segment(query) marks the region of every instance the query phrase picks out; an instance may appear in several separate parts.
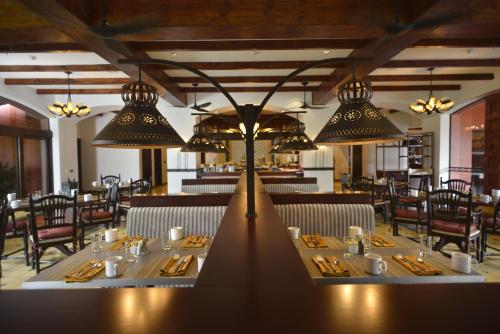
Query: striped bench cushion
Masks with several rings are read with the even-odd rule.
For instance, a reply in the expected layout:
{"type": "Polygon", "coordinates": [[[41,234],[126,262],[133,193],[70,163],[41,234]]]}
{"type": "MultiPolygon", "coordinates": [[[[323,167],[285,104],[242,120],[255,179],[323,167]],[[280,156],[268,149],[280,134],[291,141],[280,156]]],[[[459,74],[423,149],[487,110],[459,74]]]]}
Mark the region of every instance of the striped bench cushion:
{"type": "Polygon", "coordinates": [[[215,192],[222,193],[232,193],[234,192],[236,188],[236,184],[201,184],[197,185],[182,185],[181,190],[182,192],[189,193],[211,193],[215,192]]]}
{"type": "Polygon", "coordinates": [[[205,206],[203,207],[133,207],[129,210],[127,218],[127,235],[132,236],[139,235],[150,238],[157,238],[161,236],[163,232],[172,227],[177,226],[184,226],[186,234],[202,234],[215,235],[227,207],[225,206],[205,206]]]}
{"type": "Polygon", "coordinates": [[[304,192],[318,192],[319,190],[319,185],[316,183],[294,184],[290,184],[289,183],[285,184],[266,184],[264,185],[266,190],[266,192],[297,192],[295,191],[304,192]]]}
{"type": "Polygon", "coordinates": [[[302,234],[316,234],[341,237],[347,235],[349,226],[359,226],[366,230],[374,231],[375,227],[375,215],[373,207],[367,204],[283,204],[285,205],[274,205],[286,227],[294,226],[299,227],[302,234]]]}

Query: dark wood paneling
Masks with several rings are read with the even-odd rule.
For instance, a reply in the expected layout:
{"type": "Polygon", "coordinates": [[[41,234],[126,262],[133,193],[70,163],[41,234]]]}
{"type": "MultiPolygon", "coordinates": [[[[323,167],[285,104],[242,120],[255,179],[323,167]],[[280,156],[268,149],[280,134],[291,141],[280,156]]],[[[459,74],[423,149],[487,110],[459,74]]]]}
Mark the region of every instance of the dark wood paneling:
{"type": "Polygon", "coordinates": [[[352,148],[353,155],[352,158],[352,176],[355,177],[362,176],[362,172],[363,168],[362,164],[363,164],[362,150],[362,146],[360,145],[354,145],[352,148]]]}
{"type": "Polygon", "coordinates": [[[199,179],[182,179],[182,185],[194,185],[213,184],[237,184],[239,180],[238,178],[203,178],[199,179]]]}
{"type": "Polygon", "coordinates": [[[486,97],[485,129],[485,151],[486,155],[485,159],[486,173],[486,193],[490,193],[492,189],[500,189],[500,165],[498,162],[498,158],[500,155],[500,93],[499,93],[486,97]]]}
{"type": "Polygon", "coordinates": [[[197,194],[186,194],[164,195],[134,195],[131,199],[131,207],[163,207],[186,206],[227,206],[233,194],[219,193],[221,194],[205,194],[201,195],[197,194]]]}
{"type": "Polygon", "coordinates": [[[204,177],[237,177],[235,176],[239,177],[241,174],[241,172],[208,172],[201,175],[204,177]]]}
{"type": "Polygon", "coordinates": [[[288,177],[290,178],[282,177],[276,178],[268,177],[264,177],[266,178],[261,178],[261,182],[264,184],[306,184],[317,183],[317,178],[315,177],[288,177]]]}
{"type": "Polygon", "coordinates": [[[142,149],[141,152],[141,174],[142,174],[141,178],[148,179],[152,178],[152,161],[151,156],[152,154],[150,149],[142,149]]]}
{"type": "Polygon", "coordinates": [[[362,192],[327,192],[323,193],[273,193],[269,194],[273,204],[323,204],[370,204],[370,194],[362,192]]]}
{"type": "Polygon", "coordinates": [[[162,184],[163,183],[162,176],[162,158],[161,149],[154,149],[153,153],[154,155],[154,186],[158,186],[162,184]]]}
{"type": "Polygon", "coordinates": [[[303,175],[302,171],[298,170],[296,171],[279,171],[275,172],[271,171],[259,171],[256,173],[260,176],[267,176],[265,177],[272,176],[297,176],[297,173],[299,173],[303,175]]]}
{"type": "Polygon", "coordinates": [[[9,126],[0,125],[0,131],[1,135],[10,136],[24,136],[29,137],[48,138],[52,138],[52,132],[49,130],[40,130],[21,128],[17,128],[9,126]]]}

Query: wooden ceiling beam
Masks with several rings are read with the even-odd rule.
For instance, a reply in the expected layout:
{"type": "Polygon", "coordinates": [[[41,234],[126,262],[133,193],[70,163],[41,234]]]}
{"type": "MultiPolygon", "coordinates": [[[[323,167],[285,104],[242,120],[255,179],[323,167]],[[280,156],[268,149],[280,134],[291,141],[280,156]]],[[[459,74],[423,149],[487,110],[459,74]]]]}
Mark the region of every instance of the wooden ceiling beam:
{"type": "Polygon", "coordinates": [[[76,72],[84,72],[115,71],[119,71],[116,66],[109,64],[98,64],[96,65],[0,65],[0,72],[63,72],[67,71],[76,72]]]}
{"type": "MultiPolygon", "coordinates": [[[[96,89],[71,89],[71,93],[72,95],[93,94],[121,94],[121,89],[117,88],[100,88],[96,89]]],[[[63,95],[67,95],[69,93],[68,89],[37,89],[37,94],[46,95],[48,94],[53,95],[59,94],[63,95]]]]}
{"type": "MultiPolygon", "coordinates": [[[[278,83],[284,76],[236,76],[216,77],[216,76],[212,78],[221,83],[278,83]]],[[[287,82],[301,82],[308,81],[306,82],[324,81],[329,77],[325,75],[308,75],[304,76],[299,76],[295,77],[287,82]]],[[[199,77],[169,77],[177,83],[206,83],[206,80],[199,77]]]]}
{"type": "MultiPolygon", "coordinates": [[[[5,85],[67,85],[67,79],[59,78],[5,78],[5,85]]],[[[73,85],[123,85],[131,81],[129,78],[81,78],[75,79],[71,78],[69,82],[73,85]]]]}
{"type": "Polygon", "coordinates": [[[428,59],[406,60],[392,60],[385,63],[380,66],[382,68],[420,68],[437,67],[435,68],[444,67],[496,67],[500,66],[500,58],[486,58],[482,59],[428,59]]]}
{"type": "MultiPolygon", "coordinates": [[[[117,61],[123,58],[131,58],[134,56],[124,43],[116,39],[104,38],[94,33],[87,24],[56,0],[18,0],[33,13],[51,23],[62,32],[89,50],[94,52],[103,58],[118,69],[134,79],[138,79],[138,74],[137,67],[133,64],[122,64],[117,61]]],[[[180,91],[178,86],[174,83],[159,83],[146,72],[143,75],[143,80],[156,87],[160,96],[164,98],[173,105],[180,106],[185,106],[187,102],[187,98],[186,94],[180,91]]]]}
{"type": "MultiPolygon", "coordinates": [[[[371,42],[364,48],[357,49],[350,54],[350,57],[371,57],[373,60],[369,62],[358,64],[356,71],[360,77],[365,77],[374,70],[391,60],[395,56],[421,39],[427,36],[431,32],[437,27],[420,27],[416,29],[412,28],[393,35],[385,33],[379,35],[377,39],[371,42]]],[[[466,0],[439,0],[430,6],[413,22],[417,23],[435,19],[441,16],[454,16],[458,17],[465,13],[468,4],[466,0]]],[[[352,78],[352,71],[351,65],[333,71],[328,81],[323,82],[317,91],[313,92],[313,103],[318,104],[325,104],[332,100],[336,95],[336,87],[352,78]]]]}
{"type": "MultiPolygon", "coordinates": [[[[460,81],[483,80],[490,80],[494,79],[494,73],[466,73],[464,74],[432,74],[432,80],[435,81],[460,81]]],[[[368,80],[375,82],[412,81],[428,81],[431,79],[431,75],[409,75],[404,74],[400,75],[372,75],[368,76],[368,80]]]]}
{"type": "Polygon", "coordinates": [[[86,51],[86,48],[77,43],[73,43],[69,42],[65,43],[2,43],[0,40],[0,52],[9,53],[16,53],[39,52],[82,52],[86,51]]]}
{"type": "Polygon", "coordinates": [[[482,37],[476,38],[445,38],[447,37],[439,38],[425,38],[421,39],[412,45],[414,47],[454,47],[458,48],[485,47],[496,47],[500,46],[500,36],[498,37],[490,37],[486,38],[482,37]]]}

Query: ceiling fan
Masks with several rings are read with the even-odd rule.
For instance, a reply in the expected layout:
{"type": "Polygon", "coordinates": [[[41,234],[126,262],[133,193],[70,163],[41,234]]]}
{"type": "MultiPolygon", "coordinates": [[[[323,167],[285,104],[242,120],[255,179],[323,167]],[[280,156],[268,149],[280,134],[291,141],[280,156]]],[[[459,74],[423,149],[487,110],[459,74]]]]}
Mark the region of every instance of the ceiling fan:
{"type": "Polygon", "coordinates": [[[393,21],[392,23],[383,25],[386,32],[388,36],[396,35],[411,29],[416,29],[437,27],[441,25],[457,19],[457,15],[440,15],[434,16],[430,18],[410,23],[405,23],[401,22],[400,18],[401,8],[401,0],[394,0],[394,12],[395,10],[393,21]]]}
{"type": "Polygon", "coordinates": [[[300,106],[299,107],[289,108],[292,110],[301,109],[299,110],[316,109],[323,109],[327,108],[327,106],[311,105],[309,105],[306,101],[306,86],[310,83],[305,81],[300,84],[302,84],[304,88],[303,93],[303,101],[302,101],[300,106]]]}
{"type": "Polygon", "coordinates": [[[109,39],[114,37],[117,35],[130,34],[138,32],[147,28],[151,26],[156,22],[158,22],[158,15],[154,13],[145,14],[145,15],[136,16],[126,20],[121,23],[111,25],[107,18],[108,2],[107,0],[102,0],[100,5],[101,11],[101,21],[100,25],[96,26],[91,26],[90,30],[101,37],[109,39]]]}
{"type": "MultiPolygon", "coordinates": [[[[190,108],[199,112],[206,113],[210,113],[210,111],[205,109],[207,107],[211,105],[213,103],[209,102],[198,105],[197,102],[197,92],[196,88],[197,88],[199,84],[197,83],[193,83],[192,85],[194,88],[194,103],[190,108]]],[[[183,107],[176,107],[179,108],[185,108],[183,107]]]]}

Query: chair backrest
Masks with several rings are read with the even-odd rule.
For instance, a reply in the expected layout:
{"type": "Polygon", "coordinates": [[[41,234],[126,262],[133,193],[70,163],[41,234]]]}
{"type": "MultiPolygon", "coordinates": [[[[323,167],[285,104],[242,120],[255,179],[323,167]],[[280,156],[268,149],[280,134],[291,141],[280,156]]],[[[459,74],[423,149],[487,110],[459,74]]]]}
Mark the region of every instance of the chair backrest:
{"type": "Polygon", "coordinates": [[[68,177],[68,184],[70,189],[78,189],[78,181],[74,179],[72,180],[71,181],[68,177]]]}
{"type": "Polygon", "coordinates": [[[396,209],[397,203],[397,193],[396,189],[394,185],[394,181],[395,180],[391,179],[387,181],[387,187],[389,195],[390,203],[390,209],[393,214],[393,216],[396,209]]]}
{"type": "Polygon", "coordinates": [[[341,185],[342,191],[344,191],[352,189],[352,175],[347,173],[341,173],[341,185]]]}
{"type": "Polygon", "coordinates": [[[440,189],[432,192],[427,191],[426,194],[427,207],[428,225],[428,230],[432,231],[432,220],[443,222],[465,224],[466,224],[465,235],[470,235],[470,227],[472,220],[472,192],[465,193],[454,190],[444,189],[440,189]]]}
{"type": "Polygon", "coordinates": [[[119,201],[119,185],[115,183],[108,190],[108,191],[106,195],[106,199],[107,209],[111,208],[113,212],[115,212],[119,201]]]}
{"type": "Polygon", "coordinates": [[[497,225],[500,220],[500,199],[495,205],[494,209],[493,220],[493,226],[490,228],[494,231],[497,231],[498,227],[497,225]]]}
{"type": "Polygon", "coordinates": [[[3,200],[0,204],[0,256],[3,254],[5,243],[7,227],[8,222],[8,218],[7,205],[8,205],[7,200],[3,200]]]}
{"type": "Polygon", "coordinates": [[[135,181],[130,180],[129,196],[131,197],[132,195],[137,194],[148,194],[151,192],[151,188],[152,184],[151,178],[147,178],[149,179],[139,179],[135,181]]]}
{"type": "Polygon", "coordinates": [[[430,180],[428,176],[422,176],[420,179],[418,190],[419,192],[422,191],[426,191],[428,189],[429,183],[430,180]]]}
{"type": "Polygon", "coordinates": [[[70,197],[63,195],[47,195],[35,200],[31,195],[29,199],[30,209],[29,225],[32,236],[36,244],[38,241],[38,230],[62,227],[67,226],[73,226],[75,233],[76,231],[77,215],[77,193],[74,197],[70,197]],[[41,212],[43,219],[43,225],[37,225],[36,212],[41,212]],[[66,218],[69,209],[71,209],[71,220],[66,218]]]}
{"type": "Polygon", "coordinates": [[[444,188],[445,185],[447,190],[454,190],[463,193],[468,192],[472,185],[472,183],[459,179],[450,179],[447,181],[443,181],[441,176],[440,181],[440,188],[444,188]]]}
{"type": "Polygon", "coordinates": [[[370,178],[362,176],[361,176],[354,178],[352,184],[352,189],[356,191],[362,191],[370,193],[372,202],[372,205],[375,201],[375,192],[374,177],[370,178]]]}
{"type": "Polygon", "coordinates": [[[102,185],[119,183],[121,180],[121,176],[119,173],[118,176],[112,175],[110,175],[102,176],[102,174],[100,175],[101,185],[102,185]]]}

